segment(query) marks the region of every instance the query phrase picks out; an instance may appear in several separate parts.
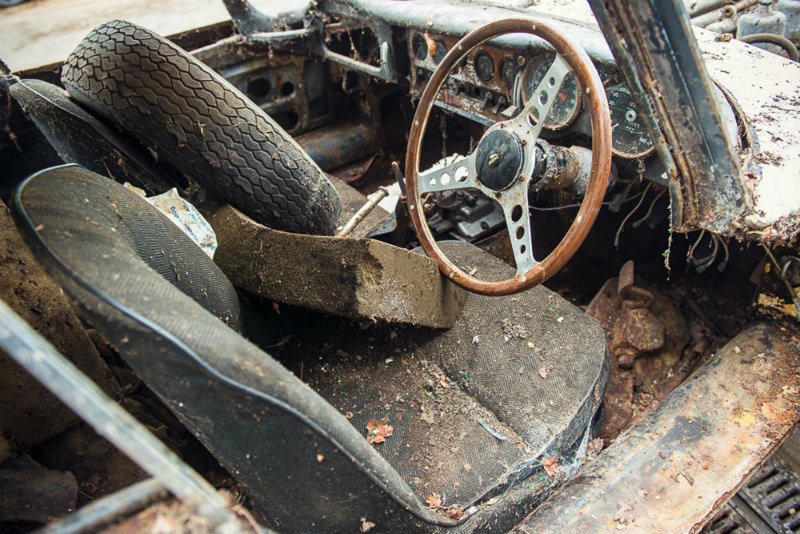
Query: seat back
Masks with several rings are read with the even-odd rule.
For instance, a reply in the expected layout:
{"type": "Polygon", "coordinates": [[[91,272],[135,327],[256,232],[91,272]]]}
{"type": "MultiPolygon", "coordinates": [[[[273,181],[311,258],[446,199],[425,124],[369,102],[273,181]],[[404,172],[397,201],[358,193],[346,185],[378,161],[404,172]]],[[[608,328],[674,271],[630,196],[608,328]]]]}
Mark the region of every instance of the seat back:
{"type": "Polygon", "coordinates": [[[234,322],[234,309],[225,295],[233,289],[211,261],[183,233],[143,199],[118,184],[75,165],[47,169],[29,178],[18,188],[14,199],[15,215],[42,265],[76,302],[91,324],[102,334],[178,418],[246,489],[255,502],[283,532],[355,532],[363,518],[380,526],[376,531],[396,530],[429,531],[435,524],[448,525],[425,507],[396,472],[339,412],[274,360],[217,318],[234,322]]]}

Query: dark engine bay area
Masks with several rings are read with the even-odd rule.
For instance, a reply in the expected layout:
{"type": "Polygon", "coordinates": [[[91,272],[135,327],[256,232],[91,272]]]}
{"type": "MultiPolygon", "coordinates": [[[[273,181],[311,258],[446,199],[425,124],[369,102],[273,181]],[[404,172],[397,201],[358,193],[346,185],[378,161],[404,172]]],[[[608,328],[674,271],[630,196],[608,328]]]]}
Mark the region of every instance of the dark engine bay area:
{"type": "MultiPolygon", "coordinates": [[[[529,13],[585,50],[604,92],[601,103],[563,53],[541,36],[516,32],[490,39],[463,53],[461,39],[521,10],[463,2],[329,1],[264,22],[228,1],[233,20],[164,38],[128,22],[113,21],[94,29],[63,63],[0,75],[0,299],[3,303],[0,354],[0,524],[4,532],[392,532],[697,531],[722,532],[759,501],[784,514],[764,532],[800,529],[796,437],[774,456],[798,418],[796,286],[800,286],[794,227],[769,244],[743,223],[727,234],[700,227],[674,232],[673,187],[642,112],[601,30],[554,14],[529,13]],[[195,231],[214,233],[213,243],[172,226],[151,201],[174,187],[171,209],[185,201],[198,209],[195,231]],[[561,254],[593,197],[599,206],[568,261],[543,274],[544,285],[529,283],[534,268],[561,254]],[[598,162],[598,108],[609,113],[608,187],[595,185],[598,162]],[[426,87],[461,52],[420,124],[426,87]],[[403,165],[418,134],[418,173],[403,165]],[[429,251],[428,237],[455,267],[449,271],[429,251]],[[474,291],[511,280],[521,284],[516,290],[474,291]],[[781,499],[763,487],[780,477],[781,499]],[[508,199],[519,181],[526,200],[508,199]],[[278,176],[273,186],[257,184],[265,175],[278,176]],[[430,236],[414,231],[421,216],[430,236]]],[[[755,147],[747,118],[728,89],[716,84],[711,89],[721,126],[737,154],[755,147]]]]}

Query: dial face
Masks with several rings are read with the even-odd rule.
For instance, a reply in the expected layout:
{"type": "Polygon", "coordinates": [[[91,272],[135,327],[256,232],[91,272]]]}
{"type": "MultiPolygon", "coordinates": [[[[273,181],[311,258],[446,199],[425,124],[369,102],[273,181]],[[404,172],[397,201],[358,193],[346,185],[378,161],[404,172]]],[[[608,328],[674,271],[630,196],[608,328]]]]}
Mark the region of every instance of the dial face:
{"type": "Polygon", "coordinates": [[[420,34],[416,34],[412,42],[414,53],[417,59],[423,60],[427,57],[428,53],[428,47],[424,37],[420,34]]]}
{"type": "MultiPolygon", "coordinates": [[[[544,127],[553,130],[563,129],[574,121],[578,114],[582,103],[581,94],[578,90],[577,81],[574,75],[571,71],[565,78],[557,94],[554,102],[544,122],[544,127]]],[[[522,92],[523,101],[525,104],[543,80],[553,61],[552,56],[545,56],[533,60],[526,69],[523,75],[522,92]]]]}
{"type": "Polygon", "coordinates": [[[612,129],[612,149],[616,155],[633,158],[645,156],[654,150],[654,145],[641,119],[639,111],[628,89],[622,86],[607,88],[606,93],[610,110],[612,129]]]}
{"type": "Polygon", "coordinates": [[[447,47],[444,42],[440,40],[435,40],[435,50],[433,54],[433,60],[436,64],[440,63],[445,56],[447,52],[447,47]]]}
{"type": "Polygon", "coordinates": [[[488,81],[494,77],[494,63],[491,57],[488,53],[481,51],[476,54],[474,61],[474,66],[477,76],[484,81],[488,81]]]}
{"type": "Polygon", "coordinates": [[[516,70],[515,61],[511,58],[507,58],[502,61],[500,67],[500,76],[502,81],[508,88],[512,88],[514,83],[514,79],[516,74],[516,70]]]}

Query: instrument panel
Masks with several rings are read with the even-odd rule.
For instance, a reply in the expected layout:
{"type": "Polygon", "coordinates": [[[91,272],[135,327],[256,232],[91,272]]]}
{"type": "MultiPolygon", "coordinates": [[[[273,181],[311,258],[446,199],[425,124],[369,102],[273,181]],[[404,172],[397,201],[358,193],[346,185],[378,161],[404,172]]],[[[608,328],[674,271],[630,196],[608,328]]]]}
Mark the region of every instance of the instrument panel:
{"type": "MultiPolygon", "coordinates": [[[[570,73],[566,77],[544,122],[544,128],[555,131],[564,129],[573,123],[582,109],[582,97],[583,93],[574,74],[570,73]]],[[[521,75],[522,84],[521,99],[523,104],[527,104],[528,100],[543,80],[554,58],[554,54],[542,54],[532,59],[521,75]]],[[[536,117],[533,122],[537,122],[536,117]]]]}
{"type": "MultiPolygon", "coordinates": [[[[553,52],[546,49],[520,51],[484,44],[471,52],[453,71],[437,97],[436,106],[466,117],[488,126],[514,116],[520,111],[543,78],[553,60],[553,52]]],[[[639,158],[653,153],[654,146],[629,91],[613,66],[604,65],[598,69],[606,89],[611,114],[613,154],[625,158],[639,158]]],[[[432,34],[425,31],[415,31],[410,34],[409,47],[412,92],[419,95],[437,66],[458,39],[452,36],[432,34]]],[[[555,134],[583,133],[589,135],[587,120],[577,120],[584,115],[583,91],[574,75],[570,74],[566,78],[548,115],[544,120],[544,129],[555,134]]],[[[531,117],[535,123],[539,117],[531,117]]]]}

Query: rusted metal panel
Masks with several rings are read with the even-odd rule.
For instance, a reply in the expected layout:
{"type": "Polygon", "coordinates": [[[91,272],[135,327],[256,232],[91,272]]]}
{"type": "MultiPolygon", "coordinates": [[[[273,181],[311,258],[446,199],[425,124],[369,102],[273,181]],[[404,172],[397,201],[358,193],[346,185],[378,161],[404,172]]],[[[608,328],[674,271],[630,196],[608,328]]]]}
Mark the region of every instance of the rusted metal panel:
{"type": "Polygon", "coordinates": [[[376,125],[356,122],[342,125],[338,124],[316,129],[299,136],[296,140],[311,158],[326,172],[336,168],[379,151],[380,147],[380,135],[376,125]]]}
{"type": "Polygon", "coordinates": [[[757,324],[740,333],[669,396],[651,415],[625,432],[571,483],[553,495],[543,506],[517,527],[516,532],[697,532],[760,464],[785,438],[800,418],[800,386],[798,337],[771,325],[757,324]]]}
{"type": "Polygon", "coordinates": [[[800,233],[800,182],[797,171],[800,165],[800,100],[797,89],[800,85],[800,64],[735,39],[728,41],[718,40],[713,32],[694,29],[707,68],[715,80],[734,95],[741,115],[746,118],[749,146],[745,147],[740,156],[747,171],[746,184],[753,194],[754,208],[746,217],[744,230],[747,237],[765,241],[781,240],[790,241],[800,233]]]}
{"type": "Polygon", "coordinates": [[[0,469],[0,516],[3,522],[12,522],[21,521],[41,523],[52,521],[74,510],[77,502],[77,484],[73,473],[52,471],[41,468],[26,469],[0,469]]]}
{"type": "Polygon", "coordinates": [[[713,83],[707,72],[694,38],[686,10],[678,0],[631,2],[621,0],[589,0],[592,8],[639,107],[645,111],[645,123],[668,173],[671,195],[672,228],[678,231],[688,231],[700,227],[724,234],[732,234],[748,207],[737,156],[732,149],[732,142],[723,126],[718,104],[713,94],[713,83]]]}

